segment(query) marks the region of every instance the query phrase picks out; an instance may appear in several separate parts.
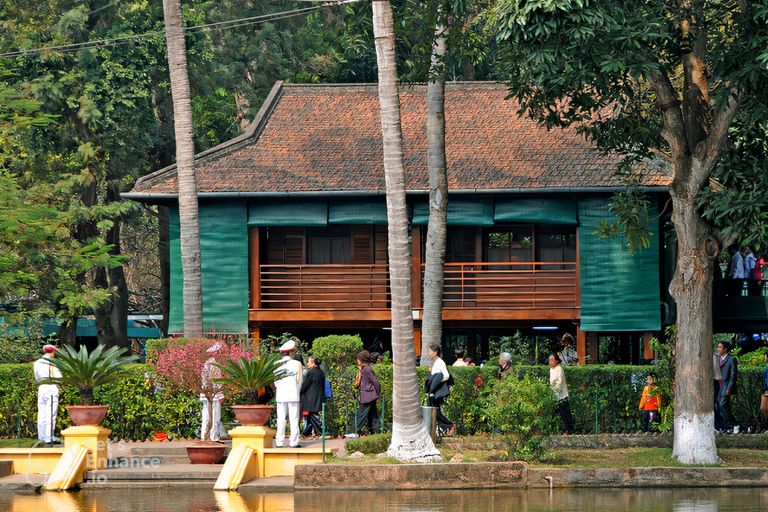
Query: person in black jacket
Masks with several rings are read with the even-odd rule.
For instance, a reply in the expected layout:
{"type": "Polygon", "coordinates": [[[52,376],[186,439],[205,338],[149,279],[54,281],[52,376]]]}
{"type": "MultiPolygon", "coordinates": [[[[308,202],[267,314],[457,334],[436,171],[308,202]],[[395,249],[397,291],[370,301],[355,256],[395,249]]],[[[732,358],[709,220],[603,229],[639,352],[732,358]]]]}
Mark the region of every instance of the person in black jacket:
{"type": "Polygon", "coordinates": [[[320,368],[321,360],[318,358],[310,357],[307,362],[307,366],[308,370],[300,390],[302,405],[302,410],[308,412],[307,419],[310,426],[310,434],[313,430],[315,436],[322,436],[322,423],[318,412],[322,410],[322,405],[325,401],[325,376],[320,368]]]}
{"type": "Polygon", "coordinates": [[[737,394],[737,384],[738,368],[736,359],[730,353],[732,346],[729,342],[720,342],[717,347],[717,352],[720,357],[720,368],[722,376],[722,383],[717,396],[717,403],[721,417],[721,427],[730,433],[738,434],[740,428],[735,419],[731,411],[730,402],[731,397],[737,394]]]}

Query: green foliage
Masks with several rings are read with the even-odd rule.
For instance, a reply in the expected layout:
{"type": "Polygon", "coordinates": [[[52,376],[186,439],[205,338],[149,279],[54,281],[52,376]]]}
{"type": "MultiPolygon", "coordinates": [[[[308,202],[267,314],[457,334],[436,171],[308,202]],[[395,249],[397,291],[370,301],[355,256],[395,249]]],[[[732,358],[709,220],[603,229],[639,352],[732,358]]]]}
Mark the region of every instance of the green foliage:
{"type": "Polygon", "coordinates": [[[282,354],[265,354],[249,359],[241,357],[236,360],[230,359],[223,364],[211,363],[216,367],[222,370],[227,377],[214,378],[213,382],[229,386],[242,392],[245,404],[253,405],[257,403],[259,390],[272,384],[283,377],[284,369],[276,369],[275,364],[282,359],[282,354]]]}
{"type": "Polygon", "coordinates": [[[616,220],[611,223],[601,220],[595,233],[604,238],[613,238],[622,237],[629,246],[632,254],[638,250],[650,248],[650,237],[654,234],[649,229],[650,221],[649,212],[650,202],[644,192],[639,188],[639,184],[635,181],[628,181],[626,193],[615,193],[612,197],[609,211],[616,216],[616,220]]]}
{"type": "Polygon", "coordinates": [[[765,354],[768,353],[768,347],[761,347],[753,351],[742,354],[740,353],[740,349],[735,349],[730,352],[737,358],[739,368],[743,368],[745,366],[753,366],[763,368],[766,366],[765,354]]]}
{"type": "MultiPolygon", "coordinates": [[[[124,439],[145,440],[157,432],[164,432],[174,439],[196,437],[200,429],[200,404],[198,394],[156,381],[151,365],[127,365],[129,374],[119,380],[97,388],[94,393],[97,402],[111,406],[103,426],[113,430],[113,436],[124,439]]],[[[670,391],[663,382],[659,368],[645,366],[590,365],[564,368],[577,432],[586,433],[595,432],[595,399],[597,395],[598,429],[599,433],[624,433],[640,431],[640,414],[638,407],[647,374],[652,371],[656,373],[662,395],[662,407],[665,409],[670,391]]],[[[514,429],[516,426],[495,425],[489,420],[484,403],[497,388],[494,376],[498,367],[487,365],[483,367],[453,367],[449,370],[457,382],[442,409],[445,415],[457,424],[457,430],[462,435],[514,429]]],[[[0,364],[0,437],[17,436],[17,419],[21,421],[21,437],[36,437],[37,386],[34,380],[31,364],[0,364]]],[[[335,395],[326,406],[326,423],[329,431],[336,435],[354,431],[354,413],[358,405],[353,386],[355,369],[342,372],[325,371],[335,395]]],[[[768,427],[768,421],[760,414],[759,403],[763,368],[744,366],[739,371],[739,394],[732,398],[733,412],[742,427],[764,430],[768,427]]],[[[62,429],[71,425],[64,406],[78,404],[78,390],[71,386],[61,386],[57,428],[62,429]]],[[[544,366],[515,367],[519,379],[527,378],[540,384],[548,380],[548,368],[544,366]]],[[[391,404],[391,373],[391,365],[374,365],[386,402],[391,404]]],[[[222,411],[222,422],[232,421],[231,411],[226,406],[222,411]]],[[[428,374],[428,368],[418,368],[420,384],[428,374]]],[[[386,420],[391,421],[391,405],[387,405],[386,420]]],[[[532,403],[527,405],[531,414],[536,414],[532,403]]],[[[243,396],[237,396],[232,403],[240,403],[243,396]]],[[[547,416],[542,412],[538,420],[544,422],[547,416]]],[[[556,415],[553,420],[556,426],[560,420],[556,415]]],[[[378,436],[366,436],[362,441],[378,436]]],[[[532,445],[529,449],[532,453],[536,447],[532,445]]]]}
{"type": "Polygon", "coordinates": [[[545,455],[543,438],[555,431],[554,416],[556,409],[556,400],[547,379],[527,373],[516,374],[512,373],[500,380],[495,379],[488,382],[480,399],[485,415],[483,419],[504,435],[507,447],[508,460],[529,460],[540,459],[545,455]]]}
{"type": "Polygon", "coordinates": [[[356,356],[362,350],[363,344],[359,335],[330,335],[317,338],[312,342],[312,354],[331,365],[342,367],[356,366],[356,356]]]}
{"type": "Polygon", "coordinates": [[[732,143],[724,154],[712,177],[714,181],[700,193],[696,203],[702,210],[702,216],[720,229],[723,240],[737,239],[739,243],[753,245],[758,253],[762,255],[768,246],[768,174],[764,163],[768,160],[768,121],[758,122],[746,127],[741,120],[737,120],[732,129],[732,143]]]}
{"type": "Polygon", "coordinates": [[[61,377],[53,377],[45,379],[42,383],[50,383],[60,385],[71,385],[78,389],[82,405],[93,405],[94,397],[94,388],[118,381],[125,377],[128,373],[126,365],[138,360],[136,356],[124,356],[128,349],[117,347],[111,347],[104,351],[104,345],[100,345],[90,353],[84,345],[78,350],[71,346],[66,345],[57,351],[55,358],[51,358],[50,362],[56,366],[61,373],[61,377]]]}
{"type": "Polygon", "coordinates": [[[37,360],[42,354],[42,346],[51,342],[51,336],[47,337],[43,335],[44,318],[37,317],[19,312],[0,316],[0,364],[28,363],[37,360]]]}
{"type": "Polygon", "coordinates": [[[348,439],[345,443],[345,449],[347,454],[358,452],[369,455],[373,455],[387,452],[388,448],[391,443],[391,433],[384,433],[380,434],[376,434],[354,439],[348,439]]]}

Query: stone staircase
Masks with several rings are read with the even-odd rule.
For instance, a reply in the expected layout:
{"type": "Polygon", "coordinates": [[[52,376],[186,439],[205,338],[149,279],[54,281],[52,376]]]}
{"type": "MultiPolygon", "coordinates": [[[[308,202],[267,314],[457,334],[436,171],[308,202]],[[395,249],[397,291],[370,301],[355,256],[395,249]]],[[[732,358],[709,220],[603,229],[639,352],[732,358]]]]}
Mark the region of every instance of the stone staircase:
{"type": "MultiPolygon", "coordinates": [[[[90,470],[85,473],[85,481],[80,484],[80,488],[124,488],[198,486],[212,488],[223,466],[223,462],[215,465],[192,465],[186,451],[187,442],[175,441],[177,442],[117,443],[110,443],[110,456],[107,469],[90,470]]],[[[229,451],[230,446],[226,447],[225,458],[229,451]]]]}

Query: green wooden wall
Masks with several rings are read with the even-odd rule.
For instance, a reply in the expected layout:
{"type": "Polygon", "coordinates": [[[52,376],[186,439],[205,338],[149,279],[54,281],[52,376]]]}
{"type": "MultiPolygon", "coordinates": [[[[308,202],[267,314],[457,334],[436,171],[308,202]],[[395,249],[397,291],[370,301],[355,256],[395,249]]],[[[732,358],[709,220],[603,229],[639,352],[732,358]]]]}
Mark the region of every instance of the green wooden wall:
{"type": "MultiPolygon", "coordinates": [[[[199,208],[199,228],[200,232],[204,329],[208,332],[223,333],[248,333],[248,308],[249,300],[247,207],[244,202],[222,202],[218,203],[200,203],[199,208]]],[[[170,211],[170,249],[171,265],[169,333],[179,333],[183,331],[183,306],[182,299],[183,281],[181,267],[178,206],[171,206],[170,211]]]]}
{"type": "MultiPolygon", "coordinates": [[[[660,296],[660,241],[658,220],[652,220],[650,228],[651,233],[650,248],[637,251],[633,255],[628,246],[622,239],[601,238],[593,233],[601,220],[612,222],[616,219],[608,210],[610,197],[581,198],[579,202],[579,230],[581,305],[581,331],[657,331],[661,329],[660,296]]],[[[654,200],[650,217],[655,218],[657,208],[654,200]]]]}

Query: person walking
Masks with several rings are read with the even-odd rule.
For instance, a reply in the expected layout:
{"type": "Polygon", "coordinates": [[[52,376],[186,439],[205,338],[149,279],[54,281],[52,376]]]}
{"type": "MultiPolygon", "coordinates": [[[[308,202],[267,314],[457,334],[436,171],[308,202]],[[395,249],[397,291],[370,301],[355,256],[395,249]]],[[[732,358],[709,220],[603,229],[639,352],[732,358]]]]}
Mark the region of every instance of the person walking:
{"type": "Polygon", "coordinates": [[[436,424],[442,435],[454,435],[456,427],[454,423],[447,418],[440,410],[446,396],[450,395],[450,385],[452,381],[446,365],[442,358],[442,351],[440,346],[436,344],[430,344],[427,349],[427,353],[430,359],[434,361],[430,371],[430,376],[425,383],[427,389],[428,401],[427,405],[436,409],[436,424]]]}
{"type": "Polygon", "coordinates": [[[357,436],[361,435],[363,426],[367,426],[368,431],[373,434],[377,434],[381,432],[380,420],[378,414],[376,402],[381,395],[380,384],[370,365],[371,361],[371,355],[367,350],[363,350],[357,356],[357,360],[359,368],[355,381],[355,388],[359,389],[360,394],[359,397],[360,404],[356,414],[356,420],[357,436]]]}
{"type": "Polygon", "coordinates": [[[276,398],[277,430],[275,440],[275,447],[281,448],[284,444],[286,425],[286,415],[290,424],[290,430],[289,447],[294,448],[300,447],[299,440],[300,431],[299,426],[299,417],[300,389],[302,381],[302,373],[303,367],[301,363],[293,358],[296,350],[296,339],[292,338],[282,345],[279,350],[283,356],[276,364],[285,372],[284,376],[275,382],[276,398]]]}
{"type": "Polygon", "coordinates": [[[647,385],[643,390],[638,410],[642,411],[642,431],[649,432],[655,430],[654,423],[658,424],[660,421],[659,413],[661,405],[661,397],[659,388],[655,385],[653,374],[649,374],[647,378],[647,385]]]}
{"type": "Polygon", "coordinates": [[[310,357],[307,362],[307,369],[306,377],[302,383],[300,391],[302,407],[302,411],[308,414],[306,418],[308,428],[304,430],[304,435],[311,435],[313,430],[315,436],[322,436],[323,434],[321,418],[319,414],[326,399],[325,380],[325,376],[323,372],[320,368],[321,360],[315,357],[310,357]]]}
{"type": "Polygon", "coordinates": [[[550,385],[556,396],[557,400],[557,406],[565,426],[565,433],[569,435],[573,433],[574,429],[574,422],[569,403],[569,397],[567,385],[563,369],[560,363],[560,357],[553,353],[549,355],[550,377],[550,385]]]}
{"type": "Polygon", "coordinates": [[[47,344],[43,348],[44,355],[34,363],[33,368],[35,379],[38,384],[38,416],[37,421],[38,439],[47,444],[52,445],[54,440],[54,433],[56,424],[58,407],[59,391],[56,384],[41,384],[45,379],[54,378],[61,378],[62,376],[59,370],[51,361],[55,356],[56,349],[53,345],[47,344]]]}
{"type": "Polygon", "coordinates": [[[557,353],[564,366],[571,366],[578,365],[578,355],[576,349],[574,348],[575,340],[573,336],[569,333],[565,333],[562,337],[564,347],[561,352],[557,353]]]}
{"type": "Polygon", "coordinates": [[[726,433],[730,433],[739,434],[740,428],[731,412],[730,401],[731,397],[737,394],[738,389],[737,387],[738,367],[736,359],[730,353],[732,346],[729,342],[722,342],[717,344],[717,351],[720,358],[720,368],[722,376],[722,383],[718,395],[718,405],[721,417],[721,426],[726,433]]]}

